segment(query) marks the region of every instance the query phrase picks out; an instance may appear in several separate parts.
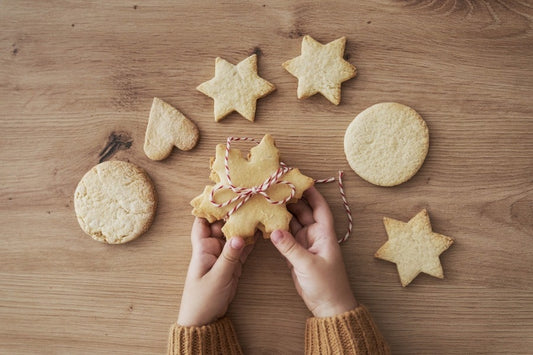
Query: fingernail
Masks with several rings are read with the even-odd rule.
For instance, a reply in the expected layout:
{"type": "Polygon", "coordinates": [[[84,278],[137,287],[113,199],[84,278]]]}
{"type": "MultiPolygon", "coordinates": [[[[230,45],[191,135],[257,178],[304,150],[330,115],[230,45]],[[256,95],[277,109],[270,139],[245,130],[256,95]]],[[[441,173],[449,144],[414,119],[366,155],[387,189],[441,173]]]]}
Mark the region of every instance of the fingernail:
{"type": "Polygon", "coordinates": [[[272,241],[277,244],[278,243],[283,239],[283,234],[280,230],[276,230],[271,233],[271,237],[270,235],[272,241]]]}
{"type": "Polygon", "coordinates": [[[233,249],[238,250],[242,249],[242,248],[244,245],[244,241],[242,238],[238,237],[234,237],[230,239],[230,245],[233,249]]]}

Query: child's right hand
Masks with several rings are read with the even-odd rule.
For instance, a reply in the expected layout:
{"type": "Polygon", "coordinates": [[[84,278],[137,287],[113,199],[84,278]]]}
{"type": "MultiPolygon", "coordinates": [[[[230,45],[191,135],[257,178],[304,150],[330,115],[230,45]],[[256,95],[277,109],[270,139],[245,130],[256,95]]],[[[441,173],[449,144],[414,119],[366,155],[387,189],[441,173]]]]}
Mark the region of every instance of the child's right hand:
{"type": "Polygon", "coordinates": [[[291,270],[294,283],[298,293],[315,317],[331,317],[354,309],[358,305],[351,290],[334,227],[333,218],[329,206],[324,198],[314,186],[304,192],[304,197],[307,202],[300,200],[296,203],[287,206],[294,216],[290,226],[292,234],[286,231],[279,230],[272,232],[271,239],[276,247],[287,259],[291,270]]]}

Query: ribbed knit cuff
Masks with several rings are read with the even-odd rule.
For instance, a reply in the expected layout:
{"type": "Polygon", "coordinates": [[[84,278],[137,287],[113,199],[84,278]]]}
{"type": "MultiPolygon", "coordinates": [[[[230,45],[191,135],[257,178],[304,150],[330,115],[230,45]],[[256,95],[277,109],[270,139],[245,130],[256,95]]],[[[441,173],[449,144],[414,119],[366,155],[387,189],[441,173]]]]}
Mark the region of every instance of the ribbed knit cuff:
{"type": "Polygon", "coordinates": [[[345,354],[390,354],[389,348],[371,317],[366,307],[360,305],[355,309],[333,317],[319,318],[314,317],[308,319],[306,324],[305,347],[305,354],[336,354],[340,353],[345,354]]]}
{"type": "Polygon", "coordinates": [[[204,326],[198,327],[193,326],[189,327],[180,326],[176,322],[171,326],[168,344],[168,354],[211,354],[215,355],[224,354],[243,354],[237,339],[232,323],[228,318],[224,317],[214,322],[204,326]]]}

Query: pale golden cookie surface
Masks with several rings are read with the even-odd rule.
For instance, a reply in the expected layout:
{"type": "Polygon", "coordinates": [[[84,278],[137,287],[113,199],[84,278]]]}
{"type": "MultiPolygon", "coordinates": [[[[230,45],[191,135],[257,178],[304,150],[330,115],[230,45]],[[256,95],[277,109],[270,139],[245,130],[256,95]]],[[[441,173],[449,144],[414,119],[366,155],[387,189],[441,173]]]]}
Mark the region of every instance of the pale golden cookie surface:
{"type": "Polygon", "coordinates": [[[74,199],[75,212],[79,223],[82,230],[96,240],[104,243],[115,244],[121,244],[131,241],[147,231],[153,220],[157,204],[157,195],[152,181],[143,169],[131,163],[120,161],[108,161],[96,165],[83,176],[75,190],[74,199]]]}
{"type": "Polygon", "coordinates": [[[253,122],[255,118],[257,100],[267,95],[275,90],[275,86],[257,75],[257,55],[253,54],[236,65],[234,65],[221,58],[216,58],[215,69],[215,76],[210,80],[198,85],[197,90],[214,99],[214,116],[216,122],[220,121],[230,113],[236,111],[248,120],[253,122]]]}
{"type": "Polygon", "coordinates": [[[399,276],[403,287],[407,286],[418,274],[422,272],[441,279],[444,277],[442,266],[440,262],[439,255],[450,247],[453,243],[453,239],[447,236],[433,232],[427,211],[425,209],[420,212],[407,223],[386,217],[383,219],[388,236],[388,240],[375,254],[376,259],[377,258],[396,263],[399,276]]]}
{"type": "Polygon", "coordinates": [[[162,160],[169,156],[174,146],[181,150],[187,151],[193,148],[196,144],[199,138],[199,131],[196,125],[179,111],[159,98],[154,98],[151,108],[147,127],[145,135],[144,151],[148,158],[155,160],[162,160]]]}
{"type": "MultiPolygon", "coordinates": [[[[222,230],[227,239],[237,236],[244,238],[247,244],[253,243],[253,239],[256,229],[262,230],[264,238],[269,238],[270,233],[277,229],[288,230],[289,225],[292,215],[287,211],[285,203],[277,205],[271,204],[261,195],[257,194],[252,197],[234,213],[228,217],[222,230]]],[[[253,187],[261,184],[280,167],[279,152],[275,145],[273,138],[267,134],[260,143],[251,149],[248,159],[242,156],[240,150],[231,147],[229,154],[230,177],[235,186],[242,187],[253,187]]],[[[220,143],[216,148],[216,157],[212,163],[210,179],[217,184],[206,186],[203,193],[191,201],[194,216],[205,218],[210,222],[224,219],[228,213],[239,201],[234,202],[226,207],[217,207],[210,202],[210,194],[212,189],[221,185],[227,185],[228,181],[225,169],[225,155],[226,145],[220,143]]],[[[301,198],[303,192],[314,184],[313,179],[301,174],[298,169],[292,169],[280,179],[292,183],[295,188],[295,195],[289,203],[301,198]]],[[[290,188],[285,184],[274,184],[266,191],[272,200],[281,200],[290,195],[290,188]]],[[[216,192],[215,198],[218,203],[227,201],[237,195],[227,188],[216,192]]]]}
{"type": "Polygon", "coordinates": [[[429,148],[429,133],[427,125],[420,115],[410,107],[397,103],[378,103],[366,109],[356,116],[347,128],[344,139],[344,151],[350,166],[359,176],[371,183],[381,186],[394,186],[402,183],[413,177],[423,164],[429,148]]]}
{"type": "Polygon", "coordinates": [[[356,68],[343,58],[345,49],[346,38],[342,37],[324,45],[314,39],[310,36],[306,35],[303,39],[301,49],[301,55],[285,62],[282,65],[289,73],[298,78],[297,96],[299,99],[306,98],[319,93],[328,99],[333,104],[338,105],[341,100],[341,83],[356,76],[356,68]]]}

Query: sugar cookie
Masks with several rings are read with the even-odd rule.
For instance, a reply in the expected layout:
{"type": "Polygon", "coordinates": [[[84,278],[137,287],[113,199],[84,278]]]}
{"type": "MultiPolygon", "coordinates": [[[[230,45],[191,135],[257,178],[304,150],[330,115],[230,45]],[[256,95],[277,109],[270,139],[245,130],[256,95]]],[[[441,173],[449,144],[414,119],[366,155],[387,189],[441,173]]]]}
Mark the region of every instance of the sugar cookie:
{"type": "Polygon", "coordinates": [[[257,100],[267,95],[275,90],[275,86],[257,75],[257,56],[254,54],[235,65],[221,58],[216,58],[215,75],[212,79],[201,84],[196,89],[210,97],[214,100],[214,114],[216,122],[220,121],[230,113],[236,111],[248,120],[253,122],[255,118],[256,106],[257,100]]]}
{"type": "Polygon", "coordinates": [[[310,36],[306,35],[303,39],[301,49],[301,55],[285,62],[282,65],[286,70],[298,79],[297,97],[300,99],[309,97],[317,93],[320,93],[335,105],[339,105],[341,98],[341,83],[356,76],[356,68],[343,58],[345,49],[346,38],[342,37],[336,40],[324,45],[315,40],[310,36]]]}
{"type": "Polygon", "coordinates": [[[452,238],[433,232],[427,211],[424,209],[406,223],[390,218],[384,218],[384,223],[388,236],[388,240],[375,254],[376,259],[377,258],[396,263],[402,286],[407,286],[418,274],[422,272],[441,279],[444,277],[441,262],[440,264],[439,255],[450,247],[453,242],[452,238]]]}
{"type": "Polygon", "coordinates": [[[268,238],[271,232],[277,229],[287,230],[292,216],[286,209],[286,203],[292,203],[301,198],[303,192],[314,184],[313,179],[302,174],[298,169],[292,168],[285,169],[280,163],[279,152],[272,137],[266,134],[260,143],[251,149],[248,159],[244,158],[238,149],[233,148],[229,149],[228,164],[231,181],[235,187],[246,188],[251,195],[236,211],[235,207],[244,200],[236,200],[226,206],[217,206],[211,200],[211,194],[214,188],[214,198],[216,203],[221,203],[229,201],[238,195],[229,188],[229,181],[225,166],[225,154],[227,147],[224,143],[216,146],[216,158],[212,161],[210,179],[217,184],[206,186],[202,194],[191,201],[193,215],[207,219],[210,223],[227,218],[222,230],[227,239],[237,236],[244,238],[247,244],[253,243],[253,239],[256,229],[262,230],[264,238],[268,238]],[[279,170],[283,172],[277,181],[269,187],[262,189],[262,185],[279,170]],[[294,187],[292,198],[290,184],[294,187]]]}
{"type": "Polygon", "coordinates": [[[144,151],[148,158],[155,160],[162,160],[169,156],[174,146],[181,150],[187,151],[193,148],[196,144],[199,138],[199,131],[197,127],[193,122],[172,106],[160,99],[155,97],[152,104],[145,136],[144,151]]]}
{"type": "Polygon", "coordinates": [[[366,109],[356,116],[347,128],[344,139],[344,150],[350,166],[359,176],[371,183],[381,186],[394,186],[409,180],[421,167],[427,154],[429,146],[429,133],[426,123],[418,113],[410,107],[397,103],[378,103],[366,109]]]}
{"type": "Polygon", "coordinates": [[[74,197],[74,203],[76,215],[81,228],[94,239],[101,242],[112,244],[123,244],[136,238],[148,230],[154,217],[157,203],[156,191],[151,180],[144,170],[133,164],[121,161],[106,161],[95,166],[83,176],[76,189],[74,197]]]}

